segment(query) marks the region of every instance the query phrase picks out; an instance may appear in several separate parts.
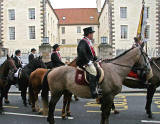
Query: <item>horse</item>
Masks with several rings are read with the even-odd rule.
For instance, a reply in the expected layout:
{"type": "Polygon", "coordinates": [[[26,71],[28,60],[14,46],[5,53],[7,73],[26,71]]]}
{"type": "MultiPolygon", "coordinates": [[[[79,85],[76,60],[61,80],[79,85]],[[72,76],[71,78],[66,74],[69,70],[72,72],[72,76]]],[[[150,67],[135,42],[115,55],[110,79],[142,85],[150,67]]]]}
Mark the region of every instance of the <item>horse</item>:
{"type": "MultiPolygon", "coordinates": [[[[159,77],[160,73],[160,57],[156,58],[152,58],[150,62],[151,67],[153,72],[153,77],[147,82],[151,84],[150,86],[149,84],[147,88],[146,105],[145,107],[146,113],[148,116],[148,118],[152,118],[152,114],[151,107],[153,97],[155,92],[156,92],[156,87],[157,89],[160,85],[160,75],[159,77]]],[[[130,88],[135,88],[146,89],[146,86],[139,81],[127,80],[126,79],[123,83],[123,85],[124,85],[130,88]]],[[[115,108],[114,102],[112,107],[115,108]]]]}
{"type": "MultiPolygon", "coordinates": [[[[109,117],[111,109],[112,103],[113,105],[113,100],[116,95],[121,92],[122,87],[122,83],[125,79],[125,78],[131,70],[134,65],[136,64],[140,67],[145,69],[148,63],[146,63],[148,58],[146,56],[143,51],[142,47],[139,46],[135,48],[132,48],[128,50],[119,56],[113,59],[108,62],[103,61],[101,64],[102,68],[104,71],[104,78],[100,85],[100,86],[102,90],[101,109],[102,113],[101,116],[101,120],[100,124],[109,124],[109,117]],[[124,66],[119,66],[122,65],[124,66]]],[[[51,98],[49,104],[49,108],[47,120],[50,124],[55,124],[54,116],[55,108],[56,105],[65,90],[69,91],[79,97],[88,99],[92,98],[89,86],[85,85],[80,85],[76,83],[75,82],[76,69],[72,67],[66,66],[62,66],[64,67],[60,67],[56,68],[47,74],[45,76],[43,81],[42,92],[42,97],[45,101],[47,104],[47,99],[48,95],[46,91],[49,89],[51,93],[51,98]]],[[[46,103],[46,107],[48,107],[47,105],[46,103]]]]}
{"type": "MultiPolygon", "coordinates": [[[[35,58],[28,64],[23,68],[21,70],[19,74],[19,76],[17,80],[13,80],[16,78],[9,78],[9,83],[10,85],[18,83],[19,87],[20,92],[21,90],[21,95],[23,102],[24,106],[27,106],[26,96],[27,90],[29,83],[29,77],[32,72],[38,68],[46,68],[46,66],[44,62],[42,61],[42,57],[40,56],[36,58],[35,58]]],[[[11,77],[13,76],[8,76],[11,77]]]]}
{"type": "Polygon", "coordinates": [[[11,70],[15,72],[17,71],[17,69],[14,62],[13,57],[14,56],[10,57],[7,55],[7,58],[4,62],[0,67],[0,114],[2,114],[3,108],[3,98],[6,94],[6,87],[8,82],[7,81],[7,77],[10,69],[11,70]]]}
{"type": "MultiPolygon", "coordinates": [[[[38,111],[44,115],[46,115],[45,111],[40,109],[39,105],[38,104],[38,95],[40,92],[42,88],[42,84],[44,76],[49,70],[47,69],[40,68],[38,69],[37,69],[31,73],[29,81],[29,96],[31,101],[32,107],[32,111],[34,112],[38,111]]],[[[70,104],[72,95],[73,94],[67,91],[64,92],[63,102],[62,117],[64,120],[67,114],[67,116],[70,116],[71,115],[70,108],[70,104]]],[[[67,62],[68,66],[76,67],[76,59],[71,62],[72,63],[68,63],[67,62]]],[[[48,66],[46,67],[50,67],[52,66],[48,66]]]]}

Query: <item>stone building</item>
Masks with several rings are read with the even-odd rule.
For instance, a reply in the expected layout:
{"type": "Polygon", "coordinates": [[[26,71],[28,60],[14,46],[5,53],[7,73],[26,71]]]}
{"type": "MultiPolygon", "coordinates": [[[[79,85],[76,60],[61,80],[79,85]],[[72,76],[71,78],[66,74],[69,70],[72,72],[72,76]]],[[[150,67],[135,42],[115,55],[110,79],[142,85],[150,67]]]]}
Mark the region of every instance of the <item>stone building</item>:
{"type": "Polygon", "coordinates": [[[3,28],[1,32],[2,36],[2,42],[4,43],[4,47],[9,48],[9,50],[12,54],[16,49],[20,49],[23,53],[28,53],[32,47],[36,48],[38,52],[38,47],[43,43],[50,43],[52,46],[57,40],[58,42],[58,19],[51,4],[49,0],[25,0],[21,1],[13,0],[5,0],[1,3],[2,11],[2,22],[3,28]]]}

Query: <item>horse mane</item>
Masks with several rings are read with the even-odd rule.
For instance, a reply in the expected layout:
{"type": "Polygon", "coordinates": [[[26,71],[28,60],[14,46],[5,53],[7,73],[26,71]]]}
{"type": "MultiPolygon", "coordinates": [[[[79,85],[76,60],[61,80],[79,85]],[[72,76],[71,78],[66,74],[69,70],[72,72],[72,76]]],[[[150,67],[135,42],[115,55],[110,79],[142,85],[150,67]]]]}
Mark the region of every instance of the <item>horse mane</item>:
{"type": "Polygon", "coordinates": [[[128,53],[129,52],[135,48],[133,47],[125,51],[119,55],[114,58],[110,59],[104,59],[103,62],[107,62],[105,63],[112,61],[113,61],[128,53]]]}

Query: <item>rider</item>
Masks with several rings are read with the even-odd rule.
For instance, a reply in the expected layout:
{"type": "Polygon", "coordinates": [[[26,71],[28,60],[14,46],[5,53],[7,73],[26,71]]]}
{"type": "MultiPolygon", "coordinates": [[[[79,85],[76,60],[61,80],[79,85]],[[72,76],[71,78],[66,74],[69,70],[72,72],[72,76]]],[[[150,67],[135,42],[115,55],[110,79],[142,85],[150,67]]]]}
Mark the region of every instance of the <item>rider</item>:
{"type": "Polygon", "coordinates": [[[36,50],[37,49],[33,48],[32,47],[30,55],[28,57],[29,63],[33,60],[36,56],[35,57],[36,50]]]}
{"type": "Polygon", "coordinates": [[[53,52],[51,56],[51,60],[53,65],[53,67],[57,67],[65,65],[62,61],[62,59],[60,53],[59,54],[60,48],[58,44],[55,44],[53,47],[53,52]]]}
{"type": "Polygon", "coordinates": [[[96,76],[97,76],[97,71],[95,66],[94,63],[97,59],[95,51],[93,45],[93,35],[95,31],[91,28],[93,27],[88,27],[84,29],[83,28],[84,34],[84,38],[81,40],[80,41],[77,48],[77,55],[78,53],[77,61],[77,65],[82,68],[86,68],[84,69],[90,74],[89,79],[90,84],[89,84],[92,97],[95,98],[98,96],[98,92],[96,91],[96,87],[98,83],[98,80],[96,76]]]}

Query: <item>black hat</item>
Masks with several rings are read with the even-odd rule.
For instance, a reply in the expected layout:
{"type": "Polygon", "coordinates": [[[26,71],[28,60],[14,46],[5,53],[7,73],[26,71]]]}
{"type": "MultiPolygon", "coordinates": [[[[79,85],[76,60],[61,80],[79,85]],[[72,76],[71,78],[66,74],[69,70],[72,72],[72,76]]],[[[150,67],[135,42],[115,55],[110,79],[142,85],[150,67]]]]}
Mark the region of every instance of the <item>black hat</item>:
{"type": "Polygon", "coordinates": [[[36,49],[34,48],[32,48],[31,51],[32,52],[36,51],[36,49]]]}
{"type": "Polygon", "coordinates": [[[56,44],[53,46],[53,50],[56,51],[56,49],[61,45],[56,44]]]}
{"type": "Polygon", "coordinates": [[[15,55],[17,55],[22,52],[20,50],[16,50],[15,53],[15,55]]]}
{"type": "Polygon", "coordinates": [[[88,27],[83,29],[84,33],[84,36],[86,36],[91,33],[94,33],[95,32],[92,27],[88,27]]]}

